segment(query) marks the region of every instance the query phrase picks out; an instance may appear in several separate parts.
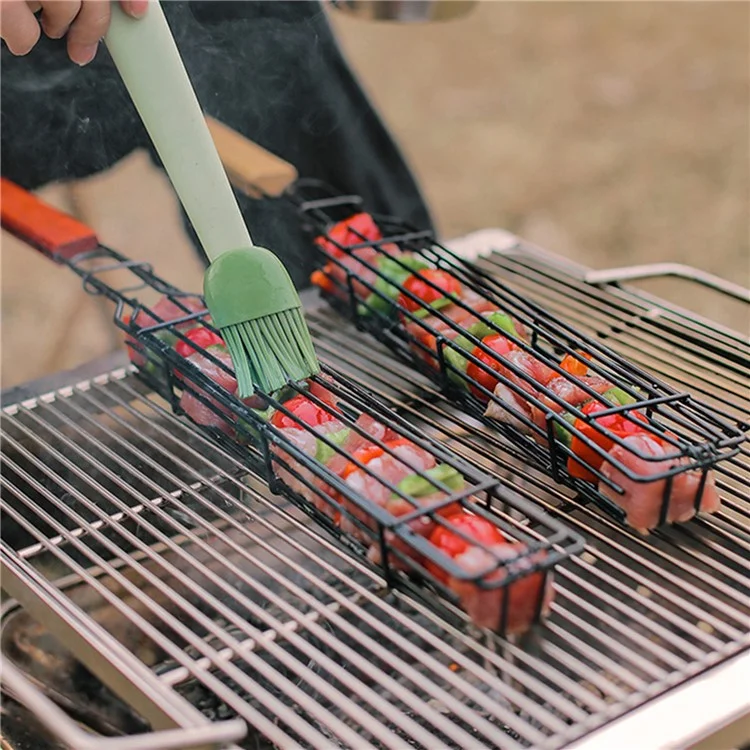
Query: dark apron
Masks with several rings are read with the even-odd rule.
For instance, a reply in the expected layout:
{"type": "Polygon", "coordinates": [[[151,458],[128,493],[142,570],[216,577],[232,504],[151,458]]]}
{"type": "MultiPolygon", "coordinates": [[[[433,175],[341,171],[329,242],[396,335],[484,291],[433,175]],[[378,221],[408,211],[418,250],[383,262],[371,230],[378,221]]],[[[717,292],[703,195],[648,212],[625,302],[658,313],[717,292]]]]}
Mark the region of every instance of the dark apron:
{"type": "MultiPolygon", "coordinates": [[[[340,189],[361,195],[374,211],[398,215],[421,228],[432,228],[429,213],[418,187],[401,154],[342,57],[319,3],[305,0],[235,2],[164,2],[163,7],[204,111],[295,165],[303,177],[316,177],[340,189]]],[[[1,100],[2,175],[32,190],[52,181],[79,179],[106,169],[138,148],[148,149],[157,165],[158,159],[103,44],[93,64],[81,69],[67,59],[64,41],[43,38],[27,58],[14,58],[3,45],[1,100]]],[[[307,286],[312,261],[309,242],[302,234],[293,208],[281,200],[254,201],[238,194],[239,203],[256,242],[278,252],[299,287],[307,286]]],[[[195,235],[188,223],[188,230],[197,248],[195,235]]]]}

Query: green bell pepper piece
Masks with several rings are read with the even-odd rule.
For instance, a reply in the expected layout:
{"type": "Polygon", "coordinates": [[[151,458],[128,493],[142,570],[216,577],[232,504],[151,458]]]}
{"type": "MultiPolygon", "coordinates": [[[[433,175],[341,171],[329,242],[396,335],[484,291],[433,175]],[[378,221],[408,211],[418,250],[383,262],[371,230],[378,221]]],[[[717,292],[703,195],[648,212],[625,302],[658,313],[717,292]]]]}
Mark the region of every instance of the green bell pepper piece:
{"type": "Polygon", "coordinates": [[[603,397],[614,404],[625,405],[631,404],[636,402],[636,399],[619,387],[614,387],[604,392],[603,397]]]}
{"type": "MultiPolygon", "coordinates": [[[[445,361],[459,372],[448,369],[448,377],[455,384],[466,389],[468,388],[467,381],[460,375],[465,375],[468,367],[468,360],[455,348],[446,345],[443,350],[445,361]]],[[[484,316],[497,327],[513,335],[518,335],[511,318],[503,313],[493,312],[488,315],[484,316]]],[[[486,337],[495,333],[494,329],[490,328],[484,320],[479,320],[467,329],[468,333],[472,335],[481,341],[486,337]]],[[[470,353],[475,349],[475,344],[463,335],[459,335],[454,341],[455,346],[470,353]]]]}
{"type": "MultiPolygon", "coordinates": [[[[336,450],[317,438],[316,443],[316,452],[315,457],[317,461],[325,465],[337,454],[336,450]]],[[[351,432],[351,428],[346,427],[336,432],[330,434],[326,436],[331,442],[340,447],[347,439],[351,432]]]]}
{"type": "Polygon", "coordinates": [[[427,317],[434,311],[439,310],[453,303],[453,300],[443,297],[435,300],[429,304],[429,308],[421,308],[411,313],[416,317],[420,319],[427,317]]]}
{"type": "Polygon", "coordinates": [[[446,464],[440,464],[424,472],[425,477],[415,474],[410,475],[405,478],[397,485],[399,490],[406,495],[415,498],[426,496],[439,491],[438,487],[429,480],[432,479],[445,485],[453,492],[460,491],[465,486],[465,479],[455,468],[446,464]]]}
{"type": "MultiPolygon", "coordinates": [[[[573,435],[572,432],[565,428],[565,426],[556,421],[554,423],[554,430],[556,438],[567,447],[569,448],[572,442],[573,435]]],[[[576,419],[574,415],[570,413],[566,413],[562,415],[564,420],[572,426],[574,425],[576,419]]]]}
{"type": "Polygon", "coordinates": [[[362,317],[372,312],[380,313],[387,315],[393,312],[395,303],[401,291],[400,287],[413,272],[423,270],[430,266],[418,256],[410,255],[404,255],[399,258],[403,266],[393,259],[387,256],[380,256],[375,263],[382,275],[377,277],[374,287],[379,294],[374,291],[367,298],[364,303],[358,306],[358,312],[362,317]]]}
{"type": "Polygon", "coordinates": [[[457,350],[460,349],[469,352],[473,351],[474,345],[469,339],[460,334],[453,342],[456,348],[446,345],[443,347],[443,355],[447,364],[451,365],[456,371],[446,367],[448,378],[455,384],[468,390],[468,385],[465,378],[460,376],[467,374],[468,360],[457,350]]]}
{"type": "MultiPolygon", "coordinates": [[[[519,336],[511,318],[507,314],[495,311],[483,316],[488,321],[501,330],[513,336],[519,336]]],[[[484,320],[480,320],[472,325],[468,330],[469,333],[481,340],[488,336],[496,333],[495,329],[491,328],[484,320]]]]}
{"type": "MultiPolygon", "coordinates": [[[[178,340],[178,336],[173,332],[167,329],[153,332],[154,336],[168,346],[172,347],[176,345],[178,340]]],[[[186,333],[186,330],[181,332],[186,333]]]]}
{"type": "MultiPolygon", "coordinates": [[[[259,436],[256,426],[252,423],[245,420],[239,420],[237,425],[240,436],[248,435],[257,440],[259,436]]],[[[264,410],[250,409],[261,421],[266,422],[270,419],[273,414],[274,410],[271,406],[264,410]]]]}

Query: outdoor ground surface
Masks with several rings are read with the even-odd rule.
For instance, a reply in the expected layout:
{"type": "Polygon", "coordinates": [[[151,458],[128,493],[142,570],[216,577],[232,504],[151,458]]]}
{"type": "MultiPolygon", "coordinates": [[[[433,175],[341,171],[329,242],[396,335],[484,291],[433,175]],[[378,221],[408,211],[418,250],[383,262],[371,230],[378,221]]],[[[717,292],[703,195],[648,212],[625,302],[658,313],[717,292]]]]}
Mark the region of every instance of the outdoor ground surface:
{"type": "MultiPolygon", "coordinates": [[[[444,238],[495,225],[507,228],[549,249],[596,268],[669,260],[688,263],[747,286],[750,280],[749,201],[750,197],[750,5],[746,3],[698,2],[520,3],[484,1],[468,18],[443,25],[412,26],[366,23],[334,14],[334,23],[347,56],[403,148],[422,185],[444,238]]],[[[2,387],[75,365],[112,348],[115,340],[101,306],[84,296],[76,279],[4,241],[2,273],[2,387]],[[30,294],[30,278],[38,289],[30,294]]],[[[76,186],[74,191],[52,188],[45,195],[76,211],[99,230],[102,239],[132,256],[151,259],[161,274],[180,284],[199,289],[200,269],[185,262],[188,255],[168,185],[149,171],[138,154],[111,173],[76,186]]],[[[749,329],[746,311],[679,282],[647,287],[745,332],[749,329]]]]}

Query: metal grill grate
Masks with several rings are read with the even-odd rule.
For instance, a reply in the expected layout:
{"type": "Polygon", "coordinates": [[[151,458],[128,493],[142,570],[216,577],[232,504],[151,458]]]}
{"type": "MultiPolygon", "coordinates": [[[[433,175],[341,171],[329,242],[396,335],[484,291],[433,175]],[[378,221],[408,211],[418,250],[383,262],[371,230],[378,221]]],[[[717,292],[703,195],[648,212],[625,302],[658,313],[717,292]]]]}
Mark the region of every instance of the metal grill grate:
{"type": "MultiPolygon", "coordinates": [[[[356,381],[366,385],[425,432],[496,475],[508,491],[530,499],[586,536],[587,552],[558,566],[557,595],[550,618],[534,639],[515,643],[472,630],[457,609],[442,617],[406,595],[388,590],[379,576],[318,532],[298,510],[269,495],[237,462],[169,412],[167,405],[122,372],[27,403],[6,408],[3,417],[3,493],[17,501],[3,525],[16,524],[26,535],[21,545],[1,545],[6,588],[37,618],[58,611],[49,629],[99,678],[122,693],[154,725],[187,723],[187,700],[213,719],[242,716],[252,728],[242,747],[442,747],[557,748],[743,649],[750,643],[750,582],[747,575],[750,463],[747,450],[716,468],[725,507],[719,514],[640,538],[519,461],[512,445],[454,410],[427,380],[414,375],[328,311],[308,314],[319,353],[356,381]],[[107,636],[124,645],[130,654],[115,654],[107,636]],[[99,647],[92,653],[81,647],[78,638],[99,647]],[[147,666],[148,682],[137,671],[147,666]]],[[[694,334],[707,343],[703,354],[678,350],[687,322],[624,291],[597,291],[523,256],[493,256],[484,262],[530,296],[669,381],[702,394],[739,418],[747,373],[739,339],[705,329],[694,334]]],[[[8,607],[3,634],[3,652],[28,669],[20,633],[28,639],[28,614],[8,607]]],[[[45,634],[36,630],[35,643],[42,649],[45,634]]]]}

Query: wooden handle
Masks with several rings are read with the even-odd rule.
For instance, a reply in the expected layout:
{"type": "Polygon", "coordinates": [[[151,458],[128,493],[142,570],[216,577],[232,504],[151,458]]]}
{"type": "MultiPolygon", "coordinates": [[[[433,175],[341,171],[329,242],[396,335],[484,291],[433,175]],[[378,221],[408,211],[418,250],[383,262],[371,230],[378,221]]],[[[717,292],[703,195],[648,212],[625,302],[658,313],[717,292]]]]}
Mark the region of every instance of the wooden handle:
{"type": "Polygon", "coordinates": [[[22,240],[56,260],[69,260],[77,254],[97,249],[99,243],[96,233],[92,229],[68,215],[45,203],[24,189],[4,178],[0,178],[0,222],[4,228],[22,240]]]}
{"type": "Polygon", "coordinates": [[[285,188],[297,179],[298,173],[292,165],[246,138],[236,131],[211,117],[206,116],[206,122],[223,165],[233,186],[252,198],[261,198],[265,195],[279,196],[285,188]]]}
{"type": "MultiPolygon", "coordinates": [[[[95,249],[100,243],[93,229],[44,202],[14,183],[0,177],[0,216],[2,226],[20,239],[55,259],[68,260],[78,254],[95,249]]],[[[297,179],[298,174],[294,166],[263,148],[217,120],[207,116],[206,121],[223,165],[232,184],[251,198],[261,198],[265,195],[278,196],[297,179]]]]}

